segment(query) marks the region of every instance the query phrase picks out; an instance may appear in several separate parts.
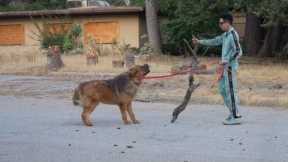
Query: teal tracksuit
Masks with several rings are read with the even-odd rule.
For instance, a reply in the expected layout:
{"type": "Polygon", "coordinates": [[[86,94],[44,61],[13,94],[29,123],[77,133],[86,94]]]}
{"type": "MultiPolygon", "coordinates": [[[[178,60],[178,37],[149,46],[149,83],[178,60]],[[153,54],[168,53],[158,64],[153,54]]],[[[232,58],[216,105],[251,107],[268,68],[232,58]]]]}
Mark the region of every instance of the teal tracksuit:
{"type": "Polygon", "coordinates": [[[220,80],[219,85],[219,91],[222,96],[224,100],[224,104],[229,108],[230,114],[231,116],[236,117],[238,110],[239,99],[238,95],[237,80],[237,75],[238,65],[239,67],[238,58],[243,55],[242,54],[242,50],[239,41],[239,36],[238,34],[232,26],[229,31],[222,34],[222,35],[218,36],[213,39],[204,40],[200,40],[199,43],[203,45],[210,46],[218,46],[222,45],[222,54],[221,59],[223,64],[224,63],[225,64],[224,69],[224,74],[222,79],[220,80]]]}

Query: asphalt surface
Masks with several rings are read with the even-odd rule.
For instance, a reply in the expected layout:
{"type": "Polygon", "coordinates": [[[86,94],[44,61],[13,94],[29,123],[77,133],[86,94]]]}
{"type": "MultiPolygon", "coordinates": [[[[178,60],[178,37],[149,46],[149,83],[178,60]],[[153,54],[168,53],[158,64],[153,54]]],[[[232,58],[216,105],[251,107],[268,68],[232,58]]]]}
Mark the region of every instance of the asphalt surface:
{"type": "Polygon", "coordinates": [[[18,98],[6,96],[0,96],[0,162],[117,162],[235,162],[288,162],[288,110],[278,108],[250,107],[242,107],[243,124],[238,126],[225,126],[221,124],[227,113],[223,107],[218,105],[190,105],[174,125],[169,123],[172,111],[176,105],[159,103],[144,103],[138,102],[134,103],[134,110],[141,124],[125,126],[121,123],[119,110],[114,106],[100,105],[93,114],[93,120],[94,126],[90,128],[83,126],[80,117],[81,108],[73,106],[70,100],[64,99],[39,99],[24,97],[18,98]]]}

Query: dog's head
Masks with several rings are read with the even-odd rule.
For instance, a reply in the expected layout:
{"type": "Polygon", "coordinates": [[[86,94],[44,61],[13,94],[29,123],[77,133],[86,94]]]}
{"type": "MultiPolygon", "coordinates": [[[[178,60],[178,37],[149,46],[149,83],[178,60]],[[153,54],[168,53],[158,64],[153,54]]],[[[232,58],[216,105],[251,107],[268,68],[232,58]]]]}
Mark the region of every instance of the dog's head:
{"type": "Polygon", "coordinates": [[[145,65],[140,66],[142,65],[137,65],[132,68],[128,71],[130,77],[135,83],[140,84],[141,84],[142,81],[147,74],[150,73],[150,69],[148,64],[143,64],[145,65]]]}

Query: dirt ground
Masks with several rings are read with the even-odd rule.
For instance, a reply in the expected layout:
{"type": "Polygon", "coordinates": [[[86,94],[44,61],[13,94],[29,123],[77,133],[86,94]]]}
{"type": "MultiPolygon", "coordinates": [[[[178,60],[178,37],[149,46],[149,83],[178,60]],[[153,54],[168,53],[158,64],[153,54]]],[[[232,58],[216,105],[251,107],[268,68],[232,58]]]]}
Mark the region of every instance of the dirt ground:
{"type": "MultiPolygon", "coordinates": [[[[74,89],[80,82],[97,79],[108,79],[114,77],[114,73],[106,74],[108,73],[80,74],[76,73],[64,74],[53,73],[45,76],[2,75],[0,75],[0,95],[9,96],[27,96],[37,98],[61,98],[70,99],[74,89]]],[[[188,76],[184,75],[185,76],[179,76],[166,80],[148,80],[144,81],[137,94],[136,100],[144,102],[158,102],[179,103],[183,100],[188,84],[188,76]]],[[[243,105],[281,107],[288,107],[288,88],[287,84],[278,85],[278,86],[270,82],[264,82],[257,85],[253,85],[250,83],[251,87],[240,85],[240,97],[242,106],[243,105]]],[[[196,83],[200,83],[201,85],[193,94],[190,102],[196,104],[222,104],[222,98],[218,93],[217,86],[211,89],[210,85],[214,78],[210,76],[196,76],[196,83]]],[[[243,82],[249,82],[249,80],[243,80],[243,82]]]]}
{"type": "MultiPolygon", "coordinates": [[[[65,67],[57,72],[48,72],[45,66],[47,62],[45,55],[36,47],[16,47],[9,47],[5,48],[1,46],[0,53],[0,90],[0,94],[5,95],[24,96],[22,95],[37,97],[37,98],[48,97],[70,98],[72,91],[77,84],[83,81],[94,79],[105,79],[110,78],[128,69],[124,68],[112,68],[112,61],[115,56],[100,56],[99,63],[95,66],[87,66],[85,55],[63,55],[63,59],[65,67]],[[13,75],[21,75],[17,77],[13,75]]],[[[240,63],[241,63],[238,75],[239,81],[239,92],[242,105],[277,107],[284,107],[288,108],[288,64],[286,60],[252,58],[242,57],[240,63]]],[[[161,80],[148,80],[142,85],[137,97],[137,100],[149,102],[180,102],[185,94],[188,82],[187,76],[177,76],[169,79],[161,80]]],[[[211,83],[217,78],[213,75],[208,76],[200,75],[196,75],[196,82],[202,84],[192,96],[191,103],[198,104],[222,104],[222,100],[218,93],[217,86],[211,89],[211,83]]],[[[169,74],[172,67],[182,65],[189,60],[189,58],[165,56],[157,56],[147,60],[140,57],[136,57],[136,64],[148,63],[151,67],[152,75],[162,75],[169,74]]],[[[209,63],[217,58],[204,58],[200,58],[202,63],[209,63]]]]}
{"type": "Polygon", "coordinates": [[[238,126],[225,126],[221,124],[228,112],[222,106],[214,105],[189,105],[187,109],[180,117],[175,124],[170,124],[171,113],[176,104],[134,102],[133,106],[137,117],[141,121],[140,125],[123,126],[118,109],[113,106],[100,105],[93,114],[94,127],[90,128],[83,126],[80,118],[81,108],[72,106],[71,100],[47,98],[38,99],[25,97],[0,96],[0,162],[7,162],[85,162],[162,162],[275,162],[288,162],[288,134],[287,123],[288,113],[287,109],[245,107],[241,107],[241,112],[243,116],[243,124],[238,126]]]}

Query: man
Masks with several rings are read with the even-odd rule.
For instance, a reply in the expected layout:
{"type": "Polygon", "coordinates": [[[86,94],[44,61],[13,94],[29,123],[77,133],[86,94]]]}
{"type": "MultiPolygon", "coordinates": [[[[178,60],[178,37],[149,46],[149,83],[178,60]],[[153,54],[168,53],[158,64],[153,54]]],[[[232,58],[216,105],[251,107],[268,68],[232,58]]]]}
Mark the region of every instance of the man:
{"type": "Polygon", "coordinates": [[[238,59],[242,54],[242,50],[239,42],[239,38],[238,34],[232,26],[233,22],[233,16],[229,14],[225,14],[220,17],[219,22],[219,26],[224,33],[222,35],[218,36],[213,39],[203,40],[198,40],[197,38],[193,38],[192,40],[194,44],[199,44],[209,46],[218,46],[222,45],[222,53],[221,62],[216,72],[220,72],[219,85],[219,91],[223,98],[225,106],[229,108],[229,116],[223,122],[224,125],[234,125],[241,124],[239,118],[242,118],[238,113],[238,105],[239,101],[237,93],[237,72],[239,64],[238,63],[238,59]]]}

